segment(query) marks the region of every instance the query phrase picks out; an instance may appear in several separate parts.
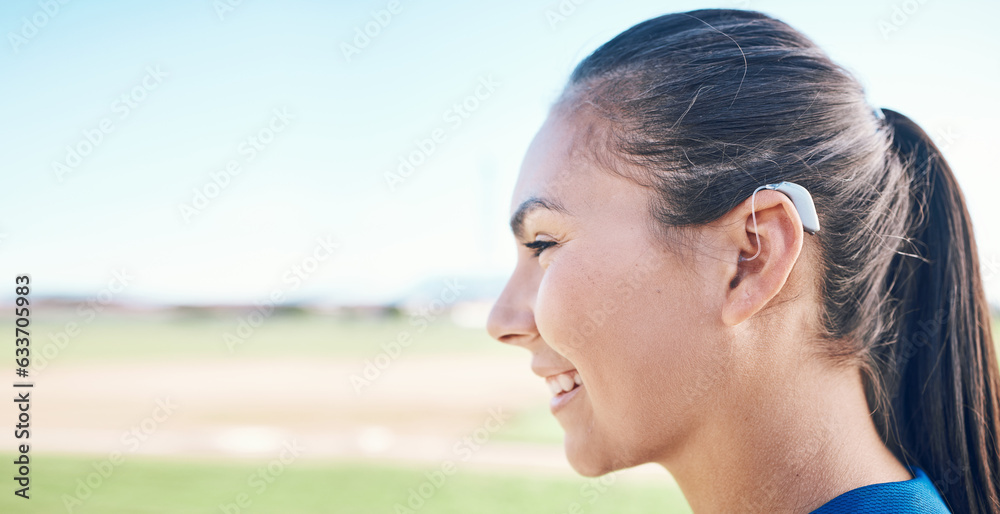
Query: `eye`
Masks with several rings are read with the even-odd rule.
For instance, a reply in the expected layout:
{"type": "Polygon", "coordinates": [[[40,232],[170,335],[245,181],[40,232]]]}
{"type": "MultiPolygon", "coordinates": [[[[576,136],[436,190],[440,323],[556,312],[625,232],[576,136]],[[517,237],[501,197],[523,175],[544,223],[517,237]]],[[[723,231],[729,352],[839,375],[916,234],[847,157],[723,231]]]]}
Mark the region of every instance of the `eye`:
{"type": "Polygon", "coordinates": [[[557,244],[557,243],[553,241],[537,240],[528,243],[524,243],[524,246],[530,249],[534,250],[533,254],[536,258],[540,256],[543,251],[548,248],[557,244]]]}

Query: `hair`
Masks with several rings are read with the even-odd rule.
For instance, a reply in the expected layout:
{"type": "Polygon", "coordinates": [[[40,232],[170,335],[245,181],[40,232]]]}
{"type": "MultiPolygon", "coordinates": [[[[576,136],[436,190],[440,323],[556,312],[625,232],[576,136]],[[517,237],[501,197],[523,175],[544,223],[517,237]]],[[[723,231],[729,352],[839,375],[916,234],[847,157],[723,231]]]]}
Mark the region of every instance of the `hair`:
{"type": "Polygon", "coordinates": [[[923,468],[954,512],[1000,512],[1000,378],[971,221],[958,183],[938,148],[914,122],[898,112],[872,110],[858,80],[834,62],[809,39],[781,21],[754,11],[710,9],[661,16],[635,25],[598,48],[577,66],[554,108],[595,114],[601,128],[588,127],[586,145],[591,157],[620,173],[617,162],[642,171],[630,177],[654,189],[650,216],[661,228],[690,227],[714,221],[749,197],[757,186],[782,181],[798,182],[812,193],[823,229],[815,235],[819,250],[820,350],[835,362],[856,364],[861,369],[873,421],[887,447],[906,465],[923,468]]]}

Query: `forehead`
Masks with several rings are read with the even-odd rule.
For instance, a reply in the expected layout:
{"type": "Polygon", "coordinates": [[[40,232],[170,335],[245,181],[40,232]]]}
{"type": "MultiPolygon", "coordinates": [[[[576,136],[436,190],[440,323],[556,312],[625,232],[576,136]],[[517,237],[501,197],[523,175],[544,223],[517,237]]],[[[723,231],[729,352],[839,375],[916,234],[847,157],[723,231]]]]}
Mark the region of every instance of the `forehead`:
{"type": "Polygon", "coordinates": [[[572,201],[573,197],[585,192],[585,176],[591,171],[590,166],[575,150],[579,137],[579,131],[572,121],[553,113],[546,120],[533,139],[524,157],[510,206],[510,212],[512,217],[523,203],[535,200],[541,200],[550,204],[565,206],[572,201]]]}
{"type": "Polygon", "coordinates": [[[556,213],[576,228],[586,227],[587,231],[618,230],[642,227],[649,228],[649,191],[634,180],[605,168],[608,164],[596,162],[592,150],[594,144],[600,144],[602,136],[589,119],[580,120],[579,115],[568,118],[558,115],[550,115],[538,132],[526,153],[511,202],[511,227],[516,237],[523,237],[517,232],[521,225],[531,225],[532,213],[556,213]]]}

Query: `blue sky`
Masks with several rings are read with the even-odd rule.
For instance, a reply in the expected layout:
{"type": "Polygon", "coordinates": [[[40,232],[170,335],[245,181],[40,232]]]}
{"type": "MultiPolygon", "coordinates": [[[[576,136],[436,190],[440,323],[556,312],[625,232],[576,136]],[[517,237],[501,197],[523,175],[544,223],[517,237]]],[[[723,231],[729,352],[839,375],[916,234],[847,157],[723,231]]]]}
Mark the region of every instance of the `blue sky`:
{"type": "Polygon", "coordinates": [[[516,1],[493,4],[435,1],[390,3],[246,0],[220,15],[213,0],[158,2],[95,2],[9,1],[0,5],[0,28],[5,36],[0,55],[0,269],[8,276],[27,271],[34,276],[36,294],[93,296],[122,269],[134,277],[120,299],[184,303],[248,302],[281,288],[290,297],[359,302],[390,301],[416,284],[457,276],[503,277],[513,267],[514,245],[507,226],[510,196],[523,153],[573,66],[595,47],[637,22],[663,13],[705,7],[740,7],[765,11],[800,29],[861,78],[873,104],[896,109],[915,119],[943,145],[965,191],[976,227],[991,300],[1000,303],[1000,218],[994,202],[1000,184],[991,153],[999,135],[996,85],[1000,80],[1000,41],[993,25],[1000,12],[996,2],[889,1],[819,2],[766,1],[656,2],[565,1],[561,3],[516,1]],[[322,239],[337,241],[337,249],[294,286],[282,277],[314,256],[322,239]],[[425,157],[406,179],[390,188],[384,176],[417,152],[425,157]],[[368,24],[379,32],[347,57],[343,50],[368,24]],[[213,197],[186,218],[182,206],[196,204],[196,190],[213,197]],[[75,167],[67,166],[68,146],[85,152],[75,167]],[[879,24],[894,28],[884,38],[879,24]]]}

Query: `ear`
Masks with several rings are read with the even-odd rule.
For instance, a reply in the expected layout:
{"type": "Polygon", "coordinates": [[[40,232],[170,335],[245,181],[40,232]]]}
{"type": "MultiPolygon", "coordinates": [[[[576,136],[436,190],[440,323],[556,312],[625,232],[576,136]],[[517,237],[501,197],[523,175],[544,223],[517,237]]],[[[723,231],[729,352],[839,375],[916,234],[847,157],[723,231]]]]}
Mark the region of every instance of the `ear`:
{"type": "Polygon", "coordinates": [[[726,239],[730,242],[724,253],[733,261],[726,264],[728,283],[722,310],[723,321],[728,325],[733,326],[743,322],[765,307],[781,290],[800,254],[805,236],[801,220],[791,200],[781,192],[770,190],[760,190],[753,202],[749,198],[723,216],[723,226],[728,233],[726,239]]]}

